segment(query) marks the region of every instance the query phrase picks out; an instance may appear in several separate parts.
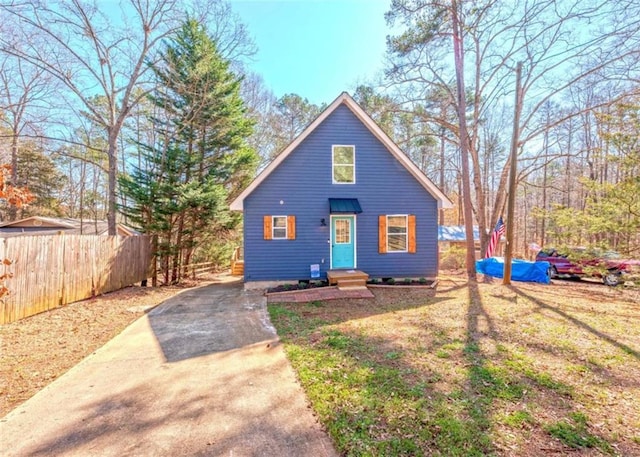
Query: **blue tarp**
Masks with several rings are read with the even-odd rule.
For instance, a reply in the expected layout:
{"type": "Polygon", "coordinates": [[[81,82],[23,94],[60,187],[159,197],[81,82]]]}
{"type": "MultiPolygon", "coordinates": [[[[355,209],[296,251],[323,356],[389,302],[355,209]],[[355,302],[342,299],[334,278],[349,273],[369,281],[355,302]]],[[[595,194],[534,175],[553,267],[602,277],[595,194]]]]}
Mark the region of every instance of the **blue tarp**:
{"type": "MultiPolygon", "coordinates": [[[[517,281],[537,282],[549,284],[550,280],[548,273],[550,267],[550,263],[545,261],[539,261],[535,262],[518,259],[512,259],[512,270],[511,279],[517,281]]],[[[476,261],[476,272],[499,278],[503,278],[504,266],[504,258],[500,257],[493,257],[476,261]]]]}

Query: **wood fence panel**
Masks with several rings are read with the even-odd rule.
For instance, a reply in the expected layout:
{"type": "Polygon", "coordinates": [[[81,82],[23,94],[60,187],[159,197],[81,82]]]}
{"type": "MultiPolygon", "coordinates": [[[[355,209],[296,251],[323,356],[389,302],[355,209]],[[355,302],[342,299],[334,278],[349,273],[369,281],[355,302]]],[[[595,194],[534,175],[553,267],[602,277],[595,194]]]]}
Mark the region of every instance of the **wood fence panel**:
{"type": "Polygon", "coordinates": [[[151,259],[151,238],[144,236],[124,237],[116,236],[69,235],[54,235],[50,236],[25,236],[0,239],[0,259],[8,259],[12,261],[11,265],[6,266],[2,269],[13,274],[4,282],[9,291],[0,304],[0,324],[7,323],[70,303],[122,288],[146,279],[151,259]]]}
{"type": "Polygon", "coordinates": [[[110,290],[109,277],[109,273],[105,267],[106,265],[110,265],[113,261],[109,247],[109,239],[96,239],[92,248],[98,257],[102,259],[102,263],[94,263],[94,286],[96,294],[101,294],[110,290]]]}
{"type": "Polygon", "coordinates": [[[9,322],[59,306],[63,279],[60,267],[60,258],[64,244],[58,237],[25,237],[5,239],[5,257],[12,262],[9,268],[13,276],[5,281],[10,293],[3,298],[8,308],[7,312],[3,311],[3,315],[7,316],[9,322]]]}
{"type": "Polygon", "coordinates": [[[94,259],[99,259],[93,248],[93,236],[88,237],[81,235],[65,236],[66,240],[64,254],[64,262],[60,268],[64,274],[64,292],[61,305],[67,304],[84,299],[95,294],[93,287],[93,264],[98,262],[94,259]]]}

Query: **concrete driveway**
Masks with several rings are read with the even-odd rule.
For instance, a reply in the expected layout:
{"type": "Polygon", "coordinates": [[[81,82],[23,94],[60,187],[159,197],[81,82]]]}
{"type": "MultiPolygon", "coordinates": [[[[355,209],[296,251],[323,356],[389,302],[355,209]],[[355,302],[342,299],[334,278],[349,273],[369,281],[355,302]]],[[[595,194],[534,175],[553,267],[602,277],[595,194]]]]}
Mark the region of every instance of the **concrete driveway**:
{"type": "Polygon", "coordinates": [[[7,456],[71,455],[78,456],[338,456],[331,442],[314,418],[268,318],[265,298],[258,293],[243,291],[241,283],[211,285],[186,291],[160,305],[0,421],[0,454],[7,456]]]}

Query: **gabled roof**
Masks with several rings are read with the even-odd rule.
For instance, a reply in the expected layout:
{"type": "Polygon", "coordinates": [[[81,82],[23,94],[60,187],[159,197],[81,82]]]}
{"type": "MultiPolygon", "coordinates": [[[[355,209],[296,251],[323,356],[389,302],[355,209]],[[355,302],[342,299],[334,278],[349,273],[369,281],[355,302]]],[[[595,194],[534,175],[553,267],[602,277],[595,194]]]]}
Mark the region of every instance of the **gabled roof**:
{"type": "Polygon", "coordinates": [[[234,210],[243,211],[243,200],[250,195],[295,149],[329,116],[341,105],[347,106],[352,112],[407,170],[437,201],[439,208],[450,208],[454,205],[448,198],[411,160],[355,101],[347,92],[343,92],[340,96],[333,101],[300,135],[269,164],[239,196],[231,203],[230,208],[234,210]]]}
{"type": "MultiPolygon", "coordinates": [[[[7,222],[0,224],[0,237],[8,237],[26,235],[48,235],[55,234],[60,232],[68,234],[107,235],[107,221],[96,220],[64,218],[56,218],[37,216],[32,216],[16,221],[7,222]]],[[[140,235],[139,232],[123,224],[117,223],[117,234],[123,236],[133,236],[140,235]]]]}
{"type": "Polygon", "coordinates": [[[32,216],[20,220],[7,222],[0,224],[0,228],[7,228],[16,227],[14,228],[33,227],[57,228],[66,229],[72,229],[76,227],[71,221],[67,219],[35,216],[32,216]]]}

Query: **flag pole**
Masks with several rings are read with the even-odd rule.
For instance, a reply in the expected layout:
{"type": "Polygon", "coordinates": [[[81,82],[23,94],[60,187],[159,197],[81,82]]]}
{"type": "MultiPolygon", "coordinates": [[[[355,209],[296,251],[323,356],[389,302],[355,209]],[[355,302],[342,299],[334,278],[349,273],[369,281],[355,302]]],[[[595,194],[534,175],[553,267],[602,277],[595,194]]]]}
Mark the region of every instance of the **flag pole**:
{"type": "Polygon", "coordinates": [[[518,62],[516,69],[516,83],[515,100],[514,117],[512,138],[510,156],[510,168],[508,194],[507,209],[506,234],[506,246],[504,260],[503,284],[508,286],[511,282],[512,262],[513,251],[515,199],[516,187],[517,159],[517,151],[519,139],[519,131],[520,113],[522,108],[521,85],[522,62],[518,62]]]}

